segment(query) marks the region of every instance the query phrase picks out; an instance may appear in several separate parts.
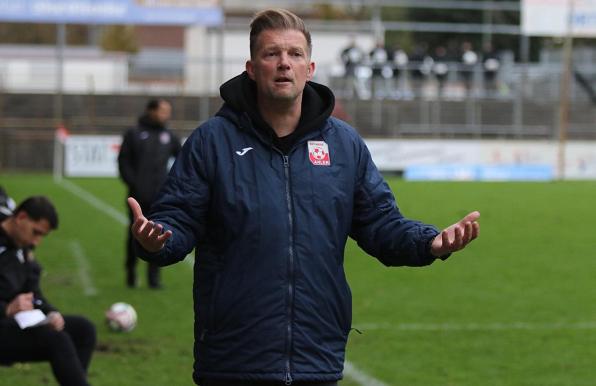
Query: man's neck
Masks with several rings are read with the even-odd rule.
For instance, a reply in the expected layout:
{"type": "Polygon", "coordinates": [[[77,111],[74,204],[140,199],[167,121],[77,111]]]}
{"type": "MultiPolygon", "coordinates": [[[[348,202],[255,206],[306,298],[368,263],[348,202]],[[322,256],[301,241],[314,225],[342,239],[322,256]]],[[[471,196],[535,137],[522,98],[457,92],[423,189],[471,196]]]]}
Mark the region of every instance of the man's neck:
{"type": "Polygon", "coordinates": [[[259,111],[262,117],[271,127],[279,138],[292,134],[296,129],[300,120],[301,114],[301,97],[299,100],[285,103],[281,102],[273,103],[270,101],[265,101],[258,97],[258,105],[259,111]]]}

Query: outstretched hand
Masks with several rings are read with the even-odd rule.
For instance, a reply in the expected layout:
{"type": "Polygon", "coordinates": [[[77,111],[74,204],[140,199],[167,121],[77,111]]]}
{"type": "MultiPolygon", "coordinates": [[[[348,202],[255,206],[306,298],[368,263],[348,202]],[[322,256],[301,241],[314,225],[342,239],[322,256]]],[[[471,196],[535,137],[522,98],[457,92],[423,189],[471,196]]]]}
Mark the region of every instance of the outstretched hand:
{"type": "Polygon", "coordinates": [[[473,240],[478,237],[480,225],[477,221],[480,216],[478,210],[470,213],[458,222],[444,229],[440,234],[436,236],[431,245],[431,253],[435,256],[439,257],[463,249],[473,240]]]}
{"type": "Polygon", "coordinates": [[[142,210],[138,202],[134,198],[130,197],[127,200],[133,214],[133,223],[131,227],[132,235],[144,249],[152,253],[157,252],[163,248],[167,240],[172,236],[172,232],[169,230],[162,233],[164,227],[160,224],[157,224],[143,216],[142,210]]]}

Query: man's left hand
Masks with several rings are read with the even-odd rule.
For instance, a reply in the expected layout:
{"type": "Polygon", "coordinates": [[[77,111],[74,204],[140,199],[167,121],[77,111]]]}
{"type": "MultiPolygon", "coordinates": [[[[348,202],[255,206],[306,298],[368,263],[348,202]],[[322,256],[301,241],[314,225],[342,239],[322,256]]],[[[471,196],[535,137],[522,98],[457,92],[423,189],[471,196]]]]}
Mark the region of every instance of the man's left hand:
{"type": "Polygon", "coordinates": [[[65,322],[62,316],[59,312],[53,311],[54,312],[50,312],[47,316],[48,320],[48,325],[53,329],[56,331],[62,331],[64,327],[65,322]]]}
{"type": "Polygon", "coordinates": [[[434,256],[439,257],[463,249],[473,240],[478,237],[480,225],[477,221],[480,216],[479,211],[474,211],[465,216],[463,219],[443,230],[440,234],[436,236],[431,245],[431,252],[434,256]]]}

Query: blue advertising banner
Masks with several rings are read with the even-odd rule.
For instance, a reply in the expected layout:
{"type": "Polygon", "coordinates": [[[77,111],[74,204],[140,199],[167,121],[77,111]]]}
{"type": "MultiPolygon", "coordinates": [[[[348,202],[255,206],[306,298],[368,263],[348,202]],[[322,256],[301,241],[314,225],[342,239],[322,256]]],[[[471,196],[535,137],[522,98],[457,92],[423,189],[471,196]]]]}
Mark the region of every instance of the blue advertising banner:
{"type": "Polygon", "coordinates": [[[549,181],[555,178],[553,167],[549,165],[412,165],[405,168],[404,177],[407,180],[435,180],[458,181],[549,181]]]}
{"type": "Polygon", "coordinates": [[[0,0],[0,21],[15,22],[61,23],[74,24],[115,24],[178,25],[202,25],[213,26],[220,25],[223,20],[223,13],[216,0],[0,0]]]}

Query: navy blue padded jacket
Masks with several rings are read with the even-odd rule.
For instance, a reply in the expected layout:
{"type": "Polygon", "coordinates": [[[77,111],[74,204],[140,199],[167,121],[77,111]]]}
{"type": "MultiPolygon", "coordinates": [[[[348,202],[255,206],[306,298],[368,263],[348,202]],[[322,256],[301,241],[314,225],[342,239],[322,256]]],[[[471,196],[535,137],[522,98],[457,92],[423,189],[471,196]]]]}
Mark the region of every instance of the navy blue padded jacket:
{"type": "Polygon", "coordinates": [[[188,138],[165,183],[149,217],[174,233],[163,250],[155,254],[139,251],[142,258],[164,265],[180,261],[195,247],[194,286],[195,335],[194,379],[266,380],[273,381],[334,381],[342,378],[345,348],[351,325],[351,294],[343,268],[344,249],[348,236],[356,240],[360,247],[387,266],[421,266],[431,264],[435,259],[430,253],[430,242],[439,233],[434,227],[404,218],[397,207],[393,194],[376,168],[362,139],[352,127],[340,120],[330,117],[298,139],[286,154],[275,147],[262,131],[256,129],[248,113],[232,108],[227,102],[217,115],[204,123],[188,138]]]}

